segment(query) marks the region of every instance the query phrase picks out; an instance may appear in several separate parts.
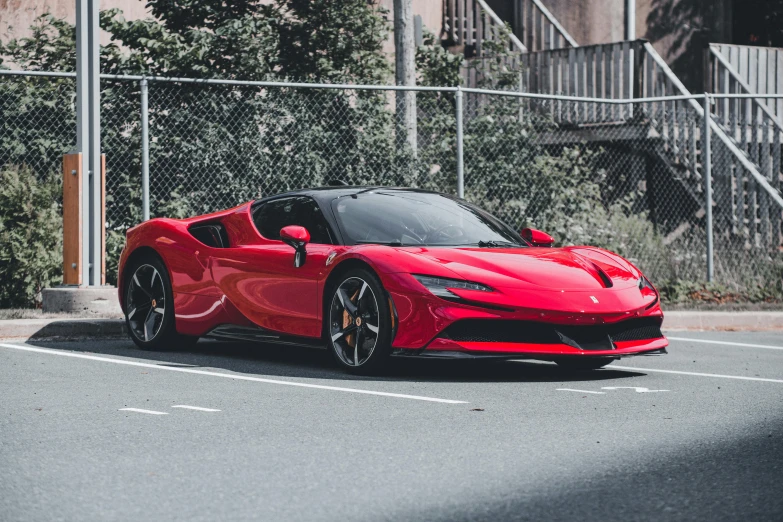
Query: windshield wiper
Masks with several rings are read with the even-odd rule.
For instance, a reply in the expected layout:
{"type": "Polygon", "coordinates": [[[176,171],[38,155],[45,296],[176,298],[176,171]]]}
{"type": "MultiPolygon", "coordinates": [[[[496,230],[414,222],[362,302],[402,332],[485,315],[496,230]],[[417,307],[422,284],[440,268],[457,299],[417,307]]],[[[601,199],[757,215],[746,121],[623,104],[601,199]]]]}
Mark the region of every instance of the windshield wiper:
{"type": "Polygon", "coordinates": [[[496,248],[515,247],[519,247],[523,245],[521,245],[510,242],[502,241],[497,241],[492,240],[488,241],[479,241],[477,244],[478,247],[483,248],[496,248]]]}
{"type": "Polygon", "coordinates": [[[386,242],[382,241],[364,240],[355,241],[356,244],[374,244],[388,246],[404,246],[400,240],[394,240],[386,242]]]}

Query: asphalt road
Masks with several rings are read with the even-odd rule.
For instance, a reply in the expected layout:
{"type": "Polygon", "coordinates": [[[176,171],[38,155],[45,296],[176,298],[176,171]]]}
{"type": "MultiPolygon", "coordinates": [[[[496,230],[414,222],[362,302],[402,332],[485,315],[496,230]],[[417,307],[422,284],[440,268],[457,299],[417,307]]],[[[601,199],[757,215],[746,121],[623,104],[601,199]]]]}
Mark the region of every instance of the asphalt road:
{"type": "Polygon", "coordinates": [[[188,353],[147,353],[134,348],[130,342],[0,343],[0,520],[301,520],[305,521],[648,520],[783,520],[783,336],[779,333],[682,333],[672,337],[724,342],[728,344],[672,340],[669,356],[624,359],[603,370],[583,374],[563,372],[553,365],[527,362],[401,361],[383,378],[350,377],[335,368],[324,351],[202,341],[188,353]]]}

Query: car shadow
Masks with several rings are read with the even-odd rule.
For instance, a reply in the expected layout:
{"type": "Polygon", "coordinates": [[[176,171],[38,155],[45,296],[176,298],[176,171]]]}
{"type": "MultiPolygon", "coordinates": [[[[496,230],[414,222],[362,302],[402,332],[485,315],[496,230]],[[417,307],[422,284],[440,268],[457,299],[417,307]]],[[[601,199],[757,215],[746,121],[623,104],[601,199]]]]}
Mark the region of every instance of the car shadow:
{"type": "Polygon", "coordinates": [[[327,351],[321,349],[239,342],[231,342],[201,339],[196,345],[184,350],[152,352],[139,349],[129,340],[54,341],[30,340],[27,345],[77,352],[141,359],[169,367],[221,369],[249,375],[325,379],[348,381],[482,382],[588,382],[641,376],[645,373],[608,368],[591,371],[572,371],[561,368],[554,364],[534,361],[485,360],[469,359],[453,360],[392,357],[385,372],[380,375],[353,375],[339,368],[327,351]]]}

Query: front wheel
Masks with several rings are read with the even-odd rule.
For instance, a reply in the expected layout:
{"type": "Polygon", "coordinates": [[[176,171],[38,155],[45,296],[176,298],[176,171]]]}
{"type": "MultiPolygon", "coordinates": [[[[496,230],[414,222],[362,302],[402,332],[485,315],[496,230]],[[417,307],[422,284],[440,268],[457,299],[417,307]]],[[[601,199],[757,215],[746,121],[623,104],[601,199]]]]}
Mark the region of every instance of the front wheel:
{"type": "Polygon", "coordinates": [[[374,274],[364,269],[357,269],[347,272],[336,284],[331,286],[331,295],[326,316],[328,321],[326,331],[330,350],[339,365],[354,373],[373,373],[379,371],[387,361],[391,351],[391,343],[392,331],[390,306],[380,282],[374,274]]]}
{"type": "Polygon", "coordinates": [[[565,358],[554,361],[561,367],[568,370],[579,371],[585,371],[596,370],[604,367],[614,361],[614,358],[595,358],[574,357],[570,358],[565,358]]]}

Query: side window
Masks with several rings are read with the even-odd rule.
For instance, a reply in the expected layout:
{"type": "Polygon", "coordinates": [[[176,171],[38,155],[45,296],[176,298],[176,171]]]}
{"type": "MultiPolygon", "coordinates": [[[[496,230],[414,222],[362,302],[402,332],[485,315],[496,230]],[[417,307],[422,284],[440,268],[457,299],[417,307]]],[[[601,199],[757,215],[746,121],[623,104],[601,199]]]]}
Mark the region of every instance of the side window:
{"type": "Polygon", "coordinates": [[[279,232],[283,227],[293,223],[293,198],[286,198],[267,202],[260,206],[254,213],[254,222],[259,233],[267,239],[280,240],[279,232]]]}
{"type": "Polygon", "coordinates": [[[266,238],[276,240],[280,239],[280,229],[289,225],[297,225],[305,227],[310,234],[312,243],[321,244],[333,244],[329,227],[317,203],[310,197],[299,196],[271,201],[263,204],[254,213],[254,222],[260,234],[266,238]]]}

